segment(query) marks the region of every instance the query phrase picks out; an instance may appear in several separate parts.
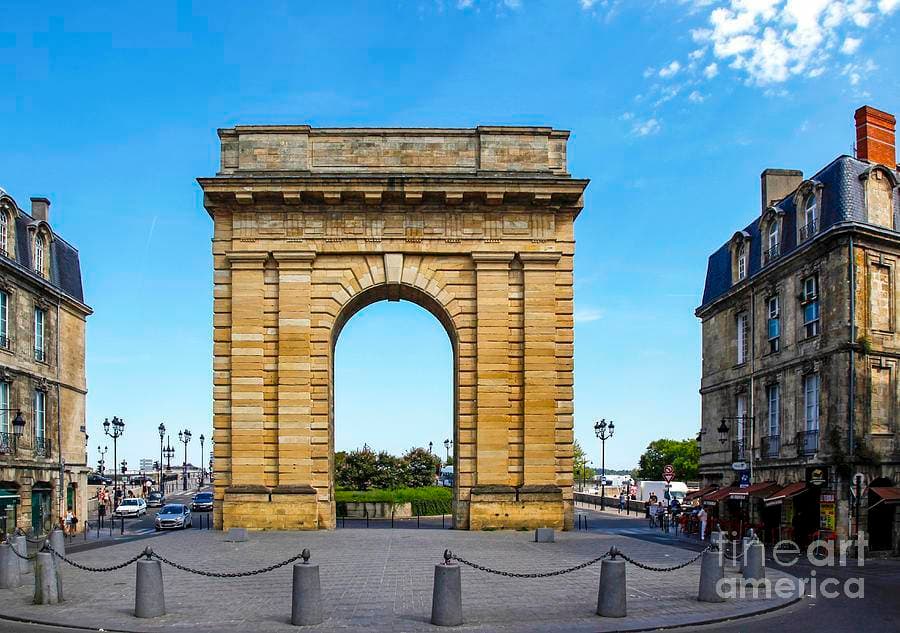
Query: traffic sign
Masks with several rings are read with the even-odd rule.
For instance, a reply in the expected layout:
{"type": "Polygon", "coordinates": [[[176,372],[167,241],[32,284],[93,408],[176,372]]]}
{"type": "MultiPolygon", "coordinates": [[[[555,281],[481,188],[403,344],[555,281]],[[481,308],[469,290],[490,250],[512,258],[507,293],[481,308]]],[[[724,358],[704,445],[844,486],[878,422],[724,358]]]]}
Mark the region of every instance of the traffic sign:
{"type": "Polygon", "coordinates": [[[732,469],[736,471],[740,471],[749,470],[749,466],[747,462],[742,461],[738,461],[732,463],[732,469]]]}
{"type": "Polygon", "coordinates": [[[664,466],[663,473],[663,478],[668,484],[674,479],[675,473],[674,468],[671,464],[664,466]]]}

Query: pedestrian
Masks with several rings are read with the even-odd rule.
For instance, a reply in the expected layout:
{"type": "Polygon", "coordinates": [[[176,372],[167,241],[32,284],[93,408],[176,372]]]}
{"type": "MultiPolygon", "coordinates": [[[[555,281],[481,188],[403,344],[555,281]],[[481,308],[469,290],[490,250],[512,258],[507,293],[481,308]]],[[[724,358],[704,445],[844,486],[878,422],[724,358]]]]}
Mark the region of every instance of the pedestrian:
{"type": "Polygon", "coordinates": [[[705,540],[705,535],[708,516],[705,509],[702,505],[697,515],[700,522],[700,541],[705,540]]]}
{"type": "Polygon", "coordinates": [[[74,536],[77,522],[77,519],[74,514],[71,506],[68,506],[67,511],[65,517],[64,529],[64,533],[69,536],[74,536]]]}
{"type": "Polygon", "coordinates": [[[104,498],[98,502],[98,518],[99,526],[102,527],[106,513],[106,499],[104,498]]]}
{"type": "Polygon", "coordinates": [[[625,508],[626,502],[626,496],[624,491],[621,491],[619,497],[619,513],[620,515],[625,508]]]}

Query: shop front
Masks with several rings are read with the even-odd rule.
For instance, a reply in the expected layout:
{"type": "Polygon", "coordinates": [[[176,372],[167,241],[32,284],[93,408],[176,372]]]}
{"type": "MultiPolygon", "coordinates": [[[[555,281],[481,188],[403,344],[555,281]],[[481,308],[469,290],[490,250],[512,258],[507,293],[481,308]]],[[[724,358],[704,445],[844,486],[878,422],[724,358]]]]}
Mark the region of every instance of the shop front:
{"type": "Polygon", "coordinates": [[[53,529],[51,499],[52,489],[49,483],[43,482],[33,484],[31,498],[31,530],[34,535],[49,533],[53,529]]]}
{"type": "Polygon", "coordinates": [[[900,551],[900,513],[897,509],[900,505],[900,487],[875,486],[869,488],[868,497],[868,536],[870,549],[874,551],[900,551]]]}
{"type": "Polygon", "coordinates": [[[819,494],[818,489],[808,486],[806,482],[794,482],[770,492],[765,498],[763,516],[764,531],[771,541],[790,540],[804,546],[809,543],[814,533],[820,529],[819,494]]]}
{"type": "Polygon", "coordinates": [[[756,483],[746,487],[733,490],[729,495],[728,506],[733,509],[730,513],[739,520],[738,530],[741,535],[746,534],[747,529],[752,528],[757,536],[763,540],[768,540],[763,520],[764,510],[764,498],[779,486],[774,481],[756,483]]]}
{"type": "Polygon", "coordinates": [[[0,530],[5,534],[14,532],[17,525],[17,521],[19,506],[21,501],[17,487],[12,485],[6,485],[0,484],[0,530]]]}

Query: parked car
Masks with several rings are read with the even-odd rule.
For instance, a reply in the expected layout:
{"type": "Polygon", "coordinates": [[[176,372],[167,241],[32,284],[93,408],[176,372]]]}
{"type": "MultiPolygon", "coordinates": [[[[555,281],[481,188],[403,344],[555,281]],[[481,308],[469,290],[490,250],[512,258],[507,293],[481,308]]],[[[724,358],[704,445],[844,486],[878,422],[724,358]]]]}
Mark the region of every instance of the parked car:
{"type": "Polygon", "coordinates": [[[112,485],[112,479],[99,474],[89,474],[87,481],[88,485],[112,485]]]}
{"type": "Polygon", "coordinates": [[[157,532],[164,529],[180,529],[192,527],[192,517],[190,508],[184,504],[167,504],[157,513],[155,521],[155,528],[157,532]]]}
{"type": "Polygon", "coordinates": [[[147,500],[147,507],[162,507],[165,503],[165,497],[162,492],[158,490],[154,490],[149,493],[147,500]]]}
{"type": "Polygon", "coordinates": [[[145,515],[147,511],[147,505],[144,499],[140,498],[125,498],[116,508],[114,512],[114,516],[126,517],[130,516],[137,517],[145,515]]]}
{"type": "Polygon", "coordinates": [[[191,507],[192,511],[201,512],[208,512],[213,510],[213,493],[209,492],[201,492],[193,497],[191,507]]]}

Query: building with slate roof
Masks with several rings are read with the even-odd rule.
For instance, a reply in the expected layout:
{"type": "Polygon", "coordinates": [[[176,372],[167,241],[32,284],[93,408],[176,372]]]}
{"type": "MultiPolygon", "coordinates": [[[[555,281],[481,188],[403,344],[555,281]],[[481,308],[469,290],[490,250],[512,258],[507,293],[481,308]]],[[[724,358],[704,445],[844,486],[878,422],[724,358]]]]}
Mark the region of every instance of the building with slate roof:
{"type": "Polygon", "coordinates": [[[701,447],[700,473],[704,484],[734,489],[707,502],[711,515],[727,529],[743,530],[752,525],[768,540],[791,538],[803,544],[821,529],[845,537],[865,530],[874,549],[897,549],[900,538],[900,512],[875,491],[900,485],[900,394],[897,375],[900,361],[900,332],[898,328],[897,267],[900,262],[900,204],[893,116],[866,106],[856,111],[857,156],[841,155],[809,178],[794,170],[765,170],[761,176],[761,205],[759,214],[710,256],[702,301],[695,314],[702,320],[701,447]],[[871,487],[861,489],[858,517],[852,487],[854,475],[859,472],[871,487]]]}
{"type": "Polygon", "coordinates": [[[54,231],[50,223],[50,202],[45,198],[31,198],[31,213],[22,210],[11,196],[0,189],[0,530],[12,532],[16,527],[33,534],[42,534],[57,525],[69,506],[82,522],[87,518],[87,437],[85,425],[85,321],[92,312],[84,300],[78,251],[54,231]]]}

